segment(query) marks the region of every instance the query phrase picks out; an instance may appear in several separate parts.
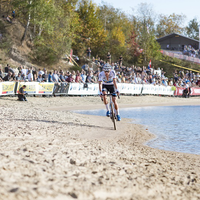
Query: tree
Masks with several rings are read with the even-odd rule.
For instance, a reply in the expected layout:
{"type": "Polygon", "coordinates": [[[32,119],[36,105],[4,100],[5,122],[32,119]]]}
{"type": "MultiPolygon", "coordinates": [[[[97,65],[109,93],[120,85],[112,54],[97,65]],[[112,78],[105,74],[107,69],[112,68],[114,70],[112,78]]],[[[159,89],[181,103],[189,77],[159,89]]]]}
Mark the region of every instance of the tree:
{"type": "Polygon", "coordinates": [[[104,3],[99,7],[98,17],[101,21],[107,34],[106,41],[104,47],[101,49],[99,54],[104,58],[106,58],[107,52],[111,52],[113,61],[118,61],[120,54],[124,57],[126,56],[127,41],[129,40],[130,32],[132,31],[133,27],[133,26],[128,16],[123,12],[122,11],[104,3]]]}
{"type": "Polygon", "coordinates": [[[150,59],[157,58],[160,56],[160,47],[156,40],[155,35],[154,20],[155,22],[155,15],[150,4],[143,3],[139,5],[138,10],[138,14],[136,17],[136,22],[135,20],[136,26],[136,34],[138,35],[137,38],[137,43],[139,44],[139,48],[142,49],[142,53],[140,55],[139,59],[143,65],[148,63],[150,59]]]}
{"type": "Polygon", "coordinates": [[[168,16],[160,14],[159,17],[158,23],[156,29],[156,34],[157,38],[159,38],[172,33],[177,33],[181,34],[183,31],[183,23],[186,17],[185,15],[178,15],[174,13],[168,16]]]}
{"type": "Polygon", "coordinates": [[[194,39],[199,40],[199,33],[198,22],[196,18],[195,18],[191,20],[186,28],[186,32],[187,36],[194,39]]]}
{"type": "Polygon", "coordinates": [[[91,1],[83,0],[79,2],[79,3],[77,11],[78,14],[80,19],[80,29],[76,31],[76,34],[80,36],[74,41],[73,48],[79,55],[83,55],[86,49],[89,47],[92,49],[92,53],[93,55],[98,53],[97,49],[104,44],[106,36],[106,31],[104,31],[102,22],[99,19],[97,15],[98,9],[98,7],[91,1]]]}
{"type": "Polygon", "coordinates": [[[74,11],[76,4],[76,0],[67,1],[63,0],[28,0],[24,1],[18,0],[14,0],[13,3],[14,6],[19,9],[19,18],[25,26],[25,30],[22,38],[22,42],[27,39],[32,41],[34,45],[33,56],[36,60],[45,62],[48,61],[49,63],[56,62],[63,54],[67,52],[71,49],[71,45],[74,38],[74,32],[78,27],[78,14],[74,11]],[[29,31],[29,37],[27,37],[27,32],[29,31]]]}

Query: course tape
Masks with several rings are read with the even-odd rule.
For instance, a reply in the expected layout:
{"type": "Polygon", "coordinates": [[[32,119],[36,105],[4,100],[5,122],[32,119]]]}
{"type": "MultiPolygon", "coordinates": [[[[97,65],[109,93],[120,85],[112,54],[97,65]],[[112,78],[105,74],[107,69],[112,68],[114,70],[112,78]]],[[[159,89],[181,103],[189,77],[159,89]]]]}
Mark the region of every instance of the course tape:
{"type": "Polygon", "coordinates": [[[185,69],[191,71],[200,73],[200,71],[189,68],[188,68],[174,64],[161,60],[160,59],[161,62],[166,63],[170,65],[172,65],[179,68],[185,69]]]}

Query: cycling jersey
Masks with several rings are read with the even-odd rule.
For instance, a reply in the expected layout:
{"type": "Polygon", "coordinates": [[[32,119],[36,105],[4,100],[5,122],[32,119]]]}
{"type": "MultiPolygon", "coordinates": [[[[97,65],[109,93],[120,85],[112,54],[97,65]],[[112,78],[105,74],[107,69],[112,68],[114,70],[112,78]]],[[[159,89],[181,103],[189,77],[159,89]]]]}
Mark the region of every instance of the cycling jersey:
{"type": "Polygon", "coordinates": [[[115,71],[113,70],[112,70],[109,72],[108,81],[104,71],[100,72],[99,77],[99,81],[103,83],[105,85],[113,85],[114,83],[113,84],[113,79],[117,78],[116,77],[115,71]]]}

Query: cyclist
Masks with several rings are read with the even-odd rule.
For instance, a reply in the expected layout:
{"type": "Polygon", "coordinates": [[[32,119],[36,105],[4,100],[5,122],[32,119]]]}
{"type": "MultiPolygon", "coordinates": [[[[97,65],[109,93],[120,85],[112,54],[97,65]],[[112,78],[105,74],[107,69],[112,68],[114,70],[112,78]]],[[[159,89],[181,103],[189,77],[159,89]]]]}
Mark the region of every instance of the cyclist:
{"type": "Polygon", "coordinates": [[[119,112],[119,110],[118,105],[116,99],[118,93],[119,96],[119,92],[117,88],[116,77],[115,71],[114,71],[109,63],[107,63],[103,66],[103,70],[99,75],[99,87],[100,95],[101,99],[103,96],[103,100],[106,107],[107,113],[106,111],[106,116],[110,117],[109,107],[106,94],[108,90],[112,95],[112,100],[114,104],[114,106],[116,113],[117,121],[120,121],[121,119],[119,112]]]}

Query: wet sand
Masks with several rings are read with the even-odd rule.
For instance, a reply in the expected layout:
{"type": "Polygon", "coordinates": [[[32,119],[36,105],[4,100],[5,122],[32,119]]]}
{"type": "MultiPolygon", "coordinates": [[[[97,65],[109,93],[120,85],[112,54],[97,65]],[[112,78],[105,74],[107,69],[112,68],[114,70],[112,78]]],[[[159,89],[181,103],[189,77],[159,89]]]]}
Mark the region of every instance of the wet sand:
{"type": "MultiPolygon", "coordinates": [[[[28,97],[28,102],[19,102],[13,97],[4,97],[0,99],[1,115],[0,138],[1,143],[0,156],[0,199],[85,199],[83,200],[104,199],[140,199],[200,199],[200,156],[154,149],[144,145],[144,143],[154,137],[140,125],[130,123],[129,119],[122,119],[122,121],[117,123],[117,131],[113,130],[112,124],[109,118],[105,117],[84,115],[73,113],[72,110],[87,109],[105,109],[99,97],[60,97],[50,98],[28,97]]],[[[120,107],[179,105],[200,105],[200,98],[196,97],[187,99],[181,98],[149,96],[121,96],[119,103],[120,107]]]]}

